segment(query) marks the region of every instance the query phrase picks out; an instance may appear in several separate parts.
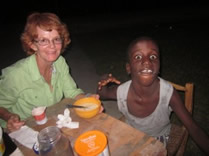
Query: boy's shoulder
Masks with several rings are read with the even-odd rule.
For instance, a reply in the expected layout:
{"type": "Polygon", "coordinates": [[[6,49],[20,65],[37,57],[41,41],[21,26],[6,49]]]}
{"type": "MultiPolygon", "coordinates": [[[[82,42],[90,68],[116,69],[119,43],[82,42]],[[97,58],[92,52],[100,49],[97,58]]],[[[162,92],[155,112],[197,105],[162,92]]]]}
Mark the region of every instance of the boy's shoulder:
{"type": "Polygon", "coordinates": [[[165,83],[163,84],[171,85],[168,80],[165,79],[161,77],[158,77],[160,81],[160,84],[165,83]]]}
{"type": "Polygon", "coordinates": [[[121,83],[119,86],[126,86],[131,84],[132,80],[128,80],[126,81],[121,83]]]}
{"type": "Polygon", "coordinates": [[[117,90],[121,90],[125,91],[128,90],[132,81],[133,80],[128,80],[122,83],[118,86],[117,90]]]}

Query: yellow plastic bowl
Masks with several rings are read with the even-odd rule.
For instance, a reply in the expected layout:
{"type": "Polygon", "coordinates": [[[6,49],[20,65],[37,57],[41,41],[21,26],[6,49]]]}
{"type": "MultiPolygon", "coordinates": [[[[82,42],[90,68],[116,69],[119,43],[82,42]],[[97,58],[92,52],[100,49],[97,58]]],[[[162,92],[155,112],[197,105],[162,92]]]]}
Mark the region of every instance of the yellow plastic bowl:
{"type": "Polygon", "coordinates": [[[74,105],[77,105],[86,106],[88,107],[86,108],[74,108],[75,111],[77,115],[83,118],[91,118],[95,116],[100,111],[101,105],[101,101],[93,97],[87,97],[80,99],[75,102],[74,105]],[[96,106],[93,108],[94,107],[90,107],[87,105],[98,105],[96,106]],[[91,109],[88,109],[89,108],[91,109]]]}

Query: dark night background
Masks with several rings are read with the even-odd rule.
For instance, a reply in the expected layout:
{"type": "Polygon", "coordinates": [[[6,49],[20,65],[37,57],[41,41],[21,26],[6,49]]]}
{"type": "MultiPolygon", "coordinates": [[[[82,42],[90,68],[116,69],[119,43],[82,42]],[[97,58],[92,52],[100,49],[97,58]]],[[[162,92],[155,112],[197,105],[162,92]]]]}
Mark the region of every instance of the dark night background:
{"type": "Polygon", "coordinates": [[[12,22],[13,20],[18,21],[24,21],[28,14],[34,11],[42,11],[46,12],[47,11],[54,12],[61,17],[71,17],[80,16],[104,14],[118,14],[126,12],[137,12],[142,13],[143,11],[147,11],[152,13],[157,12],[161,10],[171,10],[177,11],[180,9],[196,8],[201,7],[205,7],[207,2],[197,1],[184,1],[176,0],[178,1],[152,0],[154,1],[149,0],[127,1],[121,1],[101,0],[96,2],[90,1],[83,1],[79,0],[75,1],[67,0],[29,0],[27,1],[4,1],[4,4],[1,5],[2,9],[1,10],[1,21],[6,22],[12,22]]]}
{"type": "MultiPolygon", "coordinates": [[[[162,65],[163,69],[161,73],[163,77],[172,81],[182,84],[186,82],[191,81],[195,83],[194,111],[193,116],[202,128],[209,134],[209,96],[209,67],[208,55],[209,43],[209,6],[206,1],[156,0],[121,1],[101,0],[96,2],[79,0],[75,1],[67,0],[48,0],[8,1],[8,0],[1,4],[0,17],[1,25],[0,36],[0,70],[25,56],[22,50],[20,42],[20,36],[23,30],[26,21],[26,17],[32,12],[36,11],[45,12],[54,12],[68,25],[71,35],[72,40],[71,47],[78,42],[81,47],[93,61],[96,67],[98,74],[109,72],[114,72],[123,80],[124,71],[120,70],[119,66],[123,60],[123,55],[120,53],[127,47],[127,43],[133,38],[142,34],[150,34],[160,41],[163,47],[162,52],[162,65]]],[[[185,155],[204,155],[198,148],[193,141],[190,141],[185,155]]]]}

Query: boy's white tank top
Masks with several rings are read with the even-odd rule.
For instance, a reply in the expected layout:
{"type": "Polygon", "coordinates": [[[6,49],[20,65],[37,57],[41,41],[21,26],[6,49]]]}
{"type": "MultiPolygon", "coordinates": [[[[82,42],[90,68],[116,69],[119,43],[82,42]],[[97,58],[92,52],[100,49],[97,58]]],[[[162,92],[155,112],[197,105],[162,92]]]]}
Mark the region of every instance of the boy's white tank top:
{"type": "Polygon", "coordinates": [[[168,136],[170,132],[170,126],[171,128],[170,119],[170,114],[172,110],[170,106],[169,105],[170,99],[172,95],[173,91],[173,86],[166,81],[159,77],[160,81],[160,95],[158,104],[153,113],[148,116],[144,118],[140,118],[133,115],[128,112],[127,103],[127,97],[130,85],[132,81],[130,80],[120,85],[117,90],[117,100],[119,111],[121,111],[124,115],[128,124],[141,131],[151,136],[155,137],[164,136],[168,136]]]}

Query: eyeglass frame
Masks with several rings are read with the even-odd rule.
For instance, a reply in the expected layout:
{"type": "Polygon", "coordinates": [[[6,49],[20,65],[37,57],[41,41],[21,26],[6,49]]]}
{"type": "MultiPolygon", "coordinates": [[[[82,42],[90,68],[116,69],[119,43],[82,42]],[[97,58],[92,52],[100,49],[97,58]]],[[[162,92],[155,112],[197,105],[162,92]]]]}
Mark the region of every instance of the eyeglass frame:
{"type": "Polygon", "coordinates": [[[63,40],[63,39],[59,37],[55,37],[54,39],[50,40],[46,38],[39,39],[35,39],[34,42],[36,42],[38,45],[43,46],[47,46],[51,44],[52,42],[54,46],[55,45],[62,44],[63,40]],[[45,42],[47,43],[44,43],[45,42]]]}

